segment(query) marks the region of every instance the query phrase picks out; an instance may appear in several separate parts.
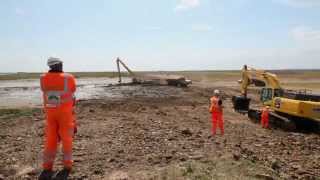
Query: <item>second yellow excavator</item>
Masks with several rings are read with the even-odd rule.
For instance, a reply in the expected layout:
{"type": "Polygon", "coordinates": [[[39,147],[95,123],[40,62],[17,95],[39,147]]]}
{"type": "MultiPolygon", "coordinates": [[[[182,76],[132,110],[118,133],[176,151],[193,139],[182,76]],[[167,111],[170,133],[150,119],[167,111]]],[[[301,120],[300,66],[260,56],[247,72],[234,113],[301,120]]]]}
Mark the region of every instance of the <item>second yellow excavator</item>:
{"type": "Polygon", "coordinates": [[[260,109],[262,108],[256,107],[257,108],[250,107],[250,103],[251,99],[247,97],[248,87],[252,85],[259,87],[263,87],[260,92],[260,100],[264,106],[270,106],[271,110],[271,123],[286,129],[291,129],[289,130],[305,128],[305,126],[319,132],[320,126],[320,95],[309,94],[306,92],[299,92],[282,88],[277,75],[263,70],[257,70],[244,65],[242,72],[242,78],[239,82],[241,87],[241,96],[235,96],[232,98],[234,109],[241,113],[247,113],[251,119],[260,119],[260,109]]]}

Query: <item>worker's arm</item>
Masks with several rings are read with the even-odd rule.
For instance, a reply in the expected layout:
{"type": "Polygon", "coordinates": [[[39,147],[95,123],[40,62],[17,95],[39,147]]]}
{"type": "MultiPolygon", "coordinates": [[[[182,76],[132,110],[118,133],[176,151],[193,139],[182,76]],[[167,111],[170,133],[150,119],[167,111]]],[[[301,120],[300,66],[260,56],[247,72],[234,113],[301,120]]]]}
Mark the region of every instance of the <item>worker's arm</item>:
{"type": "Polygon", "coordinates": [[[70,89],[72,93],[75,93],[76,91],[76,80],[74,76],[72,75],[70,75],[69,82],[71,86],[70,89]]]}
{"type": "MultiPolygon", "coordinates": [[[[73,106],[74,106],[72,111],[73,115],[74,132],[74,134],[76,134],[78,130],[77,129],[78,125],[77,123],[75,111],[76,101],[76,97],[74,94],[73,99],[73,106]]],[[[73,95],[76,91],[76,80],[72,74],[69,79],[71,93],[72,91],[73,95]]]]}
{"type": "Polygon", "coordinates": [[[78,126],[75,114],[74,110],[75,111],[74,109],[73,111],[73,117],[74,131],[74,135],[77,134],[78,129],[77,128],[78,126]]]}
{"type": "Polygon", "coordinates": [[[221,111],[222,112],[223,112],[223,108],[224,108],[222,99],[219,98],[218,103],[219,108],[221,111]]]}
{"type": "Polygon", "coordinates": [[[212,109],[213,103],[211,98],[210,97],[209,104],[209,112],[212,113],[212,109]]]}
{"type": "Polygon", "coordinates": [[[220,99],[219,98],[218,104],[221,108],[225,107],[223,105],[223,101],[220,99]]]}
{"type": "Polygon", "coordinates": [[[43,107],[45,107],[46,103],[46,99],[44,85],[44,76],[46,75],[42,74],[40,77],[40,88],[42,93],[43,103],[43,107]]]}
{"type": "MultiPolygon", "coordinates": [[[[69,79],[71,93],[72,91],[73,95],[76,91],[76,81],[73,75],[71,75],[69,79]]],[[[73,106],[76,106],[76,97],[74,94],[73,99],[73,106]]]]}

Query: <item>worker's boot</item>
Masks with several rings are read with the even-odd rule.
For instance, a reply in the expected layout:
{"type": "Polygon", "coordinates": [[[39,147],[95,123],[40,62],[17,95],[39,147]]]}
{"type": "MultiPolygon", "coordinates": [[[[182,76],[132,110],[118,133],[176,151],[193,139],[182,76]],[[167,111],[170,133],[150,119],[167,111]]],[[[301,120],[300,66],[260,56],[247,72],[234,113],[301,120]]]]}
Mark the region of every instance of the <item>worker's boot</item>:
{"type": "Polygon", "coordinates": [[[71,171],[70,169],[64,168],[64,169],[58,172],[52,179],[55,180],[67,180],[69,175],[71,171]]]}
{"type": "Polygon", "coordinates": [[[53,175],[53,171],[49,170],[43,170],[38,178],[38,180],[51,180],[51,179],[53,175]]]}

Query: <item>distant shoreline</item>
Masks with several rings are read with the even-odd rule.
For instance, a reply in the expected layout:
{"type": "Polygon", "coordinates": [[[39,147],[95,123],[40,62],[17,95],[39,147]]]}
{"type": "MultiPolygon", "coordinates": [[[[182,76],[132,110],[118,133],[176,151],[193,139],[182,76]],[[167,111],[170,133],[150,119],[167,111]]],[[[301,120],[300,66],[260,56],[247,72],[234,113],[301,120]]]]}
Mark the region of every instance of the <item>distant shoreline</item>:
{"type": "MultiPolygon", "coordinates": [[[[170,72],[229,72],[240,71],[241,67],[240,69],[220,70],[205,70],[207,69],[201,70],[162,70],[144,71],[133,71],[136,72],[142,72],[140,73],[149,72],[170,72]]],[[[264,70],[273,72],[290,71],[320,71],[320,69],[264,69],[264,70]]],[[[68,72],[73,74],[82,73],[89,73],[87,74],[96,73],[118,73],[115,71],[75,71],[71,72],[68,72]]],[[[19,74],[40,74],[44,72],[0,72],[0,75],[4,75],[19,74]]],[[[257,69],[259,69],[258,67],[257,69]]]]}
{"type": "MultiPolygon", "coordinates": [[[[236,78],[240,77],[241,70],[204,70],[198,71],[193,71],[134,71],[134,73],[139,74],[149,74],[147,73],[156,74],[165,74],[182,75],[187,77],[193,80],[212,79],[236,78]]],[[[290,69],[286,70],[266,70],[277,74],[280,78],[285,77],[297,78],[301,79],[306,78],[310,78],[319,79],[320,75],[320,69],[290,69]]],[[[0,80],[10,80],[31,79],[38,79],[42,73],[39,72],[33,73],[17,72],[19,73],[0,73],[0,80]]],[[[104,78],[102,77],[109,78],[117,78],[119,73],[110,71],[108,72],[70,72],[77,78],[104,78]]],[[[128,72],[121,72],[123,77],[129,76],[128,72]]]]}

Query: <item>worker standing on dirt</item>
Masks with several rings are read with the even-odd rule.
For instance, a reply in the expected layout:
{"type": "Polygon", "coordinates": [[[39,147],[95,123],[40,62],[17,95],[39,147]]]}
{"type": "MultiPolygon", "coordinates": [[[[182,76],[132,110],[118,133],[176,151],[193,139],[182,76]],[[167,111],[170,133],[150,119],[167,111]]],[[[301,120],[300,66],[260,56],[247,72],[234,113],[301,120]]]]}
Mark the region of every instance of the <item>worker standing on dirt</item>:
{"type": "Polygon", "coordinates": [[[223,114],[223,110],[222,101],[220,98],[220,91],[216,89],[215,91],[214,89],[214,96],[210,99],[211,103],[210,108],[209,110],[212,115],[212,134],[213,136],[217,133],[216,132],[217,127],[218,125],[221,131],[221,135],[224,135],[224,127],[223,114]]]}
{"type": "Polygon", "coordinates": [[[262,109],[261,120],[261,124],[263,128],[268,128],[269,126],[269,110],[270,108],[271,107],[267,106],[262,109]]]}
{"type": "Polygon", "coordinates": [[[63,62],[58,58],[48,58],[47,64],[50,69],[48,73],[41,75],[40,83],[43,94],[44,108],[46,116],[45,141],[43,159],[43,170],[39,177],[39,180],[44,180],[53,178],[60,179],[67,179],[72,167],[72,149],[73,137],[77,130],[74,113],[75,102],[75,98],[74,94],[76,90],[76,85],[75,78],[71,74],[63,73],[63,62]],[[57,150],[58,141],[62,141],[63,153],[63,159],[64,169],[53,175],[53,165],[57,150]]]}

